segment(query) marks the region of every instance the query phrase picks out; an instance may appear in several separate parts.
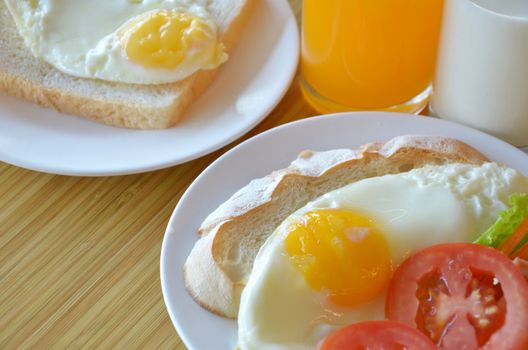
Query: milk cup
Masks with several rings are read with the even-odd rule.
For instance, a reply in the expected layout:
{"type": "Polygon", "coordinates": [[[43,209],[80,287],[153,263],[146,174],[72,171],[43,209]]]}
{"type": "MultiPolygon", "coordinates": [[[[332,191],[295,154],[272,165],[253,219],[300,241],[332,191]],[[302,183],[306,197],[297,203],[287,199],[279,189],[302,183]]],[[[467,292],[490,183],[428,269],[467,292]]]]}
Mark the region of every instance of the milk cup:
{"type": "Polygon", "coordinates": [[[517,146],[528,146],[528,0],[446,0],[445,5],[439,52],[434,82],[434,90],[431,108],[434,114],[442,118],[468,125],[494,135],[517,146]]]}

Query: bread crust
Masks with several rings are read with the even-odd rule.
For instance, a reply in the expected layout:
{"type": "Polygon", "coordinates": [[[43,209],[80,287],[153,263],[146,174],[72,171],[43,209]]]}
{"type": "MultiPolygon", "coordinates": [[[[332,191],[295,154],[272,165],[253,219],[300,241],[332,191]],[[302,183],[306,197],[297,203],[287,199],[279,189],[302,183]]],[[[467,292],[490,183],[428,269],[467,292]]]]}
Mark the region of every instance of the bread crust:
{"type": "Polygon", "coordinates": [[[191,296],[203,307],[219,315],[236,319],[241,294],[252,267],[252,263],[261,245],[278,224],[290,213],[326,192],[363,178],[407,171],[430,164],[464,163],[477,165],[487,161],[486,157],[470,146],[457,140],[435,136],[404,135],[385,142],[375,142],[362,146],[359,150],[341,149],[323,152],[303,151],[287,168],[276,171],[260,179],[253,180],[221,205],[204,220],[198,231],[200,236],[183,266],[185,285],[191,296]],[[291,188],[309,193],[306,199],[292,204],[289,192],[291,188]],[[246,260],[231,253],[241,247],[248,249],[246,260]],[[287,203],[289,211],[284,213],[279,209],[287,203]],[[243,264],[243,268],[235,264],[243,264]]]}
{"type": "MultiPolygon", "coordinates": [[[[166,92],[168,101],[151,104],[108,98],[86,93],[84,89],[66,89],[57,83],[49,83],[47,76],[54,75],[60,80],[66,80],[70,82],[82,82],[86,83],[89,79],[70,77],[47,64],[33,57],[25,47],[27,54],[23,56],[27,65],[32,67],[33,75],[19,71],[0,61],[0,89],[11,95],[63,113],[83,117],[98,122],[120,127],[140,129],[161,129],[173,126],[182,118],[187,107],[200,96],[212,82],[221,67],[210,70],[200,70],[184,80],[178,82],[156,86],[155,90],[166,92]]],[[[228,53],[232,52],[249,18],[257,0],[236,0],[230,10],[235,14],[223,24],[222,31],[220,35],[228,53]]],[[[0,8],[1,16],[0,33],[14,29],[14,23],[7,12],[5,3],[0,0],[0,8]]],[[[102,90],[109,89],[127,89],[130,84],[123,84],[100,81],[94,81],[95,88],[102,90]]],[[[7,46],[14,41],[5,39],[0,41],[0,48],[6,56],[13,47],[7,46]]],[[[144,89],[147,94],[152,86],[147,84],[144,89]]],[[[16,46],[20,47],[21,38],[16,38],[19,42],[16,46]]],[[[143,89],[136,85],[133,89],[143,89]]]]}

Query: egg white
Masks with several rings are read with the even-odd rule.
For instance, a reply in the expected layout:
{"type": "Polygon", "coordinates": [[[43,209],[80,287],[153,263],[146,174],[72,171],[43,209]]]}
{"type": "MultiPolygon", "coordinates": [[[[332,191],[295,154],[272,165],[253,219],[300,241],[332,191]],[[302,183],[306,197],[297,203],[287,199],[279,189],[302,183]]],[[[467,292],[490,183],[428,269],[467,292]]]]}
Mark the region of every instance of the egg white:
{"type": "MultiPolygon", "coordinates": [[[[148,12],[160,10],[174,10],[200,17],[216,33],[216,25],[208,8],[209,0],[117,0],[107,1],[99,0],[85,1],[63,0],[5,0],[26,45],[36,57],[43,59],[64,73],[80,77],[93,78],[117,82],[144,84],[154,84],[167,83],[181,80],[200,69],[214,68],[206,59],[197,62],[185,59],[176,69],[162,69],[148,68],[130,61],[123,52],[118,33],[119,29],[137,16],[148,12]]],[[[217,38],[211,38],[211,56],[217,38]]],[[[224,54],[219,63],[224,62],[228,56],[224,54]]]]}
{"type": "Polygon", "coordinates": [[[514,170],[490,162],[481,166],[462,165],[430,166],[404,173],[366,179],[328,193],[295,212],[279,226],[273,235],[269,237],[257,255],[252,272],[242,295],[238,320],[239,346],[241,350],[295,350],[314,349],[319,341],[329,332],[350,323],[384,318],[384,293],[369,303],[353,308],[339,307],[328,302],[323,295],[307,286],[302,275],[293,265],[283,246],[288,226],[306,213],[318,209],[337,208],[350,210],[373,218],[389,244],[395,266],[414,251],[437,243],[448,242],[472,241],[496,219],[500,211],[506,209],[509,194],[528,192],[528,179],[514,170]]]}

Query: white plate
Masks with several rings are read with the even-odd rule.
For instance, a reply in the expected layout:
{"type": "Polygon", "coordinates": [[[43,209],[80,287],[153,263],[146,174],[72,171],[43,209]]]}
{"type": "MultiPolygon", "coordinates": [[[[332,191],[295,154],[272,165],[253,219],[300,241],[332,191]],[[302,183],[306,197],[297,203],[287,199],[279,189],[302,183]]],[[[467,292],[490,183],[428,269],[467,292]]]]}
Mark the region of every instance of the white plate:
{"type": "Polygon", "coordinates": [[[48,110],[18,99],[0,95],[0,160],[22,167],[45,172],[69,175],[119,175],[153,170],[171,166],[197,158],[213,151],[242,136],[267,116],[280,100],[288,88],[295,73],[298,59],[299,36],[296,21],[286,0],[264,0],[259,2],[237,48],[206,93],[193,103],[180,124],[167,130],[149,131],[130,130],[107,126],[48,110]]]}
{"type": "Polygon", "coordinates": [[[200,224],[207,215],[236,191],[253,179],[268,174],[272,171],[286,166],[304,149],[327,150],[337,148],[355,148],[363,144],[377,140],[384,141],[401,134],[433,134],[453,137],[472,145],[493,160],[506,164],[528,175],[528,156],[514,147],[489,135],[454,123],[432,118],[390,113],[360,112],[324,116],[306,119],[281,126],[258,135],[244,142],[223,155],[208,167],[190,186],[177,205],[169,222],[164,239],[161,254],[161,281],[164,298],[170,316],[180,336],[190,350],[233,350],[236,343],[236,322],[213,315],[198,306],[187,293],[183,284],[182,267],[187,256],[198,237],[196,231],[200,224]]]}

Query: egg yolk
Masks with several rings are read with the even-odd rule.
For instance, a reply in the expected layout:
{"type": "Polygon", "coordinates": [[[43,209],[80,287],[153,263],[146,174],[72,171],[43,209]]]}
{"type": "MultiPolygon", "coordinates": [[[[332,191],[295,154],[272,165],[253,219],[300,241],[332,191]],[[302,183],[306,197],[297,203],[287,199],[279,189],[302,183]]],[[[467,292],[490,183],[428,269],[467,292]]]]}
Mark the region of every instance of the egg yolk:
{"type": "Polygon", "coordinates": [[[373,221],[366,217],[346,210],[336,209],[326,209],[309,212],[299,220],[289,226],[285,240],[286,251],[294,265],[302,273],[307,284],[314,290],[326,292],[331,302],[338,305],[350,307],[365,303],[377,297],[388,286],[392,273],[392,264],[389,246],[383,235],[375,226],[373,221]]]}
{"type": "Polygon", "coordinates": [[[149,12],[139,16],[130,22],[121,33],[121,43],[129,60],[148,68],[173,69],[182,63],[186,58],[192,61],[201,58],[204,54],[209,55],[211,60],[215,60],[223,51],[223,46],[216,43],[216,30],[199,17],[186,13],[164,10],[165,11],[149,12]]]}

